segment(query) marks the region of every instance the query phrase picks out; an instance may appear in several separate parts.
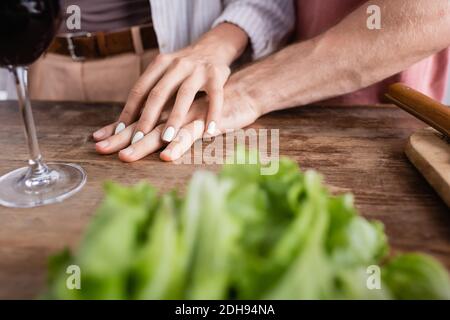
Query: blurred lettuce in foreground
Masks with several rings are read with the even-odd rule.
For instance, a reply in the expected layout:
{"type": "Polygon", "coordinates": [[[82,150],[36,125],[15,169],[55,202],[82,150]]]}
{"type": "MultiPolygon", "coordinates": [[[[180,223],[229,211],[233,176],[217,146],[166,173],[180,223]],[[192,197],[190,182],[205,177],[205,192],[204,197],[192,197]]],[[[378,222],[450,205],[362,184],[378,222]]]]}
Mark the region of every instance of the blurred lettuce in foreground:
{"type": "Polygon", "coordinates": [[[96,214],[76,254],[72,255],[66,250],[50,259],[47,298],[54,299],[450,299],[450,281],[446,270],[432,258],[416,254],[401,255],[389,260],[387,240],[381,223],[368,221],[356,213],[351,195],[332,196],[324,186],[320,175],[313,171],[302,173],[295,162],[282,158],[277,175],[265,176],[260,174],[260,165],[226,165],[219,175],[207,172],[198,172],[194,174],[184,196],[180,197],[174,192],[158,196],[156,190],[145,183],[129,188],[110,183],[106,185],[106,198],[96,214]],[[81,290],[66,289],[66,267],[73,264],[81,268],[81,290]],[[381,290],[368,290],[366,283],[369,276],[366,271],[370,265],[381,265],[381,290]]]}

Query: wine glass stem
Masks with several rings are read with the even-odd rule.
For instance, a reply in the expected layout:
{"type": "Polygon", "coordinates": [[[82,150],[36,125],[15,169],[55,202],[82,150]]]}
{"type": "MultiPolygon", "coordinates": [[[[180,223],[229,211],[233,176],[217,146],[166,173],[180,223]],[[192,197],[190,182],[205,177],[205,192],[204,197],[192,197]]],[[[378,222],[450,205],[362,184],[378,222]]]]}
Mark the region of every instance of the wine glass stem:
{"type": "Polygon", "coordinates": [[[24,124],[25,134],[28,146],[30,158],[28,162],[31,170],[31,176],[34,177],[39,176],[47,172],[48,169],[43,160],[41,155],[37,137],[36,130],[27,88],[27,71],[26,67],[13,67],[11,71],[13,72],[16,84],[18,100],[21,116],[24,124]]]}

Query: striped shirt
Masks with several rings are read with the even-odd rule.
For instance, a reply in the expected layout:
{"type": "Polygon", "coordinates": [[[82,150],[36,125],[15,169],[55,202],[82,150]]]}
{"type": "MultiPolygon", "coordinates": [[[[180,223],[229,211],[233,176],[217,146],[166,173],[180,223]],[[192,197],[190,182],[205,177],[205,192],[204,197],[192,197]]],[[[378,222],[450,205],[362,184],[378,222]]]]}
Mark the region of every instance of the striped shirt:
{"type": "Polygon", "coordinates": [[[153,22],[160,46],[160,50],[165,53],[176,51],[189,45],[214,26],[224,22],[232,23],[240,27],[248,34],[252,48],[253,59],[257,59],[265,56],[273,52],[280,47],[289,32],[294,28],[295,20],[295,13],[293,0],[169,0],[150,0],[153,22]]]}

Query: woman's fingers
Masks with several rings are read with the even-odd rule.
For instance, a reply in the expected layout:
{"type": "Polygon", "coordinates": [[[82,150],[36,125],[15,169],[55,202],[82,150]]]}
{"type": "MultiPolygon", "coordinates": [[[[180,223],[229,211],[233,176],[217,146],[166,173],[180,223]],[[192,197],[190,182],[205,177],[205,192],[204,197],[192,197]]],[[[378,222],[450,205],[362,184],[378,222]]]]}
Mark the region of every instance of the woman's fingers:
{"type": "Polygon", "coordinates": [[[209,103],[209,107],[207,119],[207,124],[206,130],[207,134],[212,136],[216,134],[217,125],[220,120],[220,118],[222,111],[224,99],[223,87],[219,87],[215,86],[213,89],[209,89],[208,91],[209,103]]]}
{"type": "MultiPolygon", "coordinates": [[[[129,162],[136,161],[160,149],[164,144],[161,138],[162,131],[166,126],[166,122],[168,115],[162,115],[163,119],[159,119],[157,127],[150,133],[145,136],[141,141],[134,144],[132,149],[129,149],[131,140],[137,124],[137,122],[133,123],[121,132],[116,135],[111,136],[104,140],[95,144],[96,151],[100,154],[111,154],[120,151],[119,157],[122,161],[129,162]],[[144,144],[140,142],[145,140],[144,144]]],[[[186,124],[200,118],[203,118],[202,111],[204,109],[199,106],[192,110],[190,110],[181,124],[182,125],[186,124]]],[[[111,131],[114,126],[114,124],[104,127],[111,131]]]]}
{"type": "Polygon", "coordinates": [[[124,108],[120,116],[114,133],[116,134],[121,132],[127,126],[136,120],[145,101],[150,91],[161,78],[171,63],[173,59],[170,55],[159,54],[142,75],[131,90],[124,108]]]}
{"type": "Polygon", "coordinates": [[[127,147],[119,152],[119,159],[125,162],[133,162],[139,160],[148,155],[155,152],[160,149],[164,145],[160,138],[162,130],[165,126],[162,124],[158,126],[151,132],[138,142],[134,144],[127,147]]]}
{"type": "Polygon", "coordinates": [[[180,129],[177,136],[165,149],[160,155],[160,158],[165,161],[174,161],[180,158],[187,151],[191,148],[191,147],[197,140],[202,138],[205,128],[205,124],[204,120],[195,120],[187,125],[180,129]]]}
{"type": "Polygon", "coordinates": [[[93,137],[95,141],[100,141],[109,137],[114,134],[115,129],[117,125],[117,122],[116,122],[102,128],[98,130],[93,133],[93,137]]]}
{"type": "Polygon", "coordinates": [[[132,141],[133,144],[140,140],[154,128],[160,116],[164,106],[169,99],[173,96],[179,87],[191,72],[191,65],[179,62],[169,69],[163,77],[150,92],[146,103],[137,125],[135,131],[132,141]]]}
{"type": "Polygon", "coordinates": [[[206,90],[209,100],[209,107],[206,125],[207,123],[206,132],[211,136],[215,135],[218,123],[222,112],[224,101],[224,86],[230,74],[230,70],[227,66],[217,67],[212,65],[208,67],[208,82],[206,85],[206,90]]]}
{"type": "Polygon", "coordinates": [[[204,81],[204,74],[199,72],[192,75],[182,84],[178,92],[174,106],[170,114],[166,125],[164,130],[162,134],[162,140],[166,142],[171,142],[177,135],[180,127],[185,123],[185,119],[193,102],[198,91],[203,87],[204,81]]]}
{"type": "Polygon", "coordinates": [[[123,131],[104,140],[96,143],[95,147],[97,152],[101,154],[111,154],[117,152],[122,149],[129,145],[133,134],[136,123],[134,123],[123,130],[123,131]]]}
{"type": "Polygon", "coordinates": [[[210,102],[207,120],[207,131],[210,136],[215,135],[217,125],[221,115],[224,101],[224,86],[230,74],[230,69],[226,66],[222,66],[208,65],[188,78],[179,89],[176,102],[163,133],[162,139],[167,142],[171,142],[177,134],[180,127],[183,123],[186,116],[193,102],[198,91],[203,89],[207,92],[210,102]]]}

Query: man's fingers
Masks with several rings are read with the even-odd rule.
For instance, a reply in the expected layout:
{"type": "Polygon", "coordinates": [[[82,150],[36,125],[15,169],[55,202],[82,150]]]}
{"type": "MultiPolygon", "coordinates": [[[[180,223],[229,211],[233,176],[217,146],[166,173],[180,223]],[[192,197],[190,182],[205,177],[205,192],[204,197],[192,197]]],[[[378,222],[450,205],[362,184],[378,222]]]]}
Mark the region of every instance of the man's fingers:
{"type": "Polygon", "coordinates": [[[191,71],[187,68],[184,69],[180,68],[172,68],[158,83],[150,92],[144,109],[137,124],[133,138],[132,143],[135,143],[141,139],[154,128],[161,114],[162,109],[166,103],[175,93],[181,84],[188,76],[191,71]]]}
{"type": "Polygon", "coordinates": [[[97,152],[101,154],[111,154],[117,152],[130,144],[131,139],[136,123],[128,126],[128,127],[118,134],[112,136],[100,142],[96,143],[95,147],[97,152]]]}
{"type": "Polygon", "coordinates": [[[159,54],[154,60],[138,80],[130,92],[125,106],[118,120],[116,133],[118,133],[131,123],[136,120],[149,92],[161,78],[173,59],[168,55],[159,54]]]}
{"type": "Polygon", "coordinates": [[[163,124],[158,126],[151,132],[138,142],[134,144],[129,146],[125,149],[121,150],[119,153],[119,159],[125,162],[133,162],[139,160],[148,155],[160,149],[164,145],[160,138],[162,130],[164,126],[163,124]]]}
{"type": "Polygon", "coordinates": [[[183,83],[178,91],[175,103],[164,130],[162,136],[162,140],[166,142],[171,142],[177,135],[179,128],[183,125],[187,123],[185,119],[198,91],[203,87],[204,81],[204,77],[202,73],[194,73],[183,83]]]}
{"type": "Polygon", "coordinates": [[[174,161],[178,159],[187,151],[191,148],[191,147],[197,140],[202,138],[205,127],[205,122],[202,120],[195,120],[179,130],[177,137],[172,141],[160,155],[160,158],[165,161],[174,161]]]}
{"type": "Polygon", "coordinates": [[[93,137],[95,141],[100,141],[105,139],[109,137],[114,134],[115,129],[117,125],[117,122],[106,126],[98,130],[93,133],[93,137]]]}

